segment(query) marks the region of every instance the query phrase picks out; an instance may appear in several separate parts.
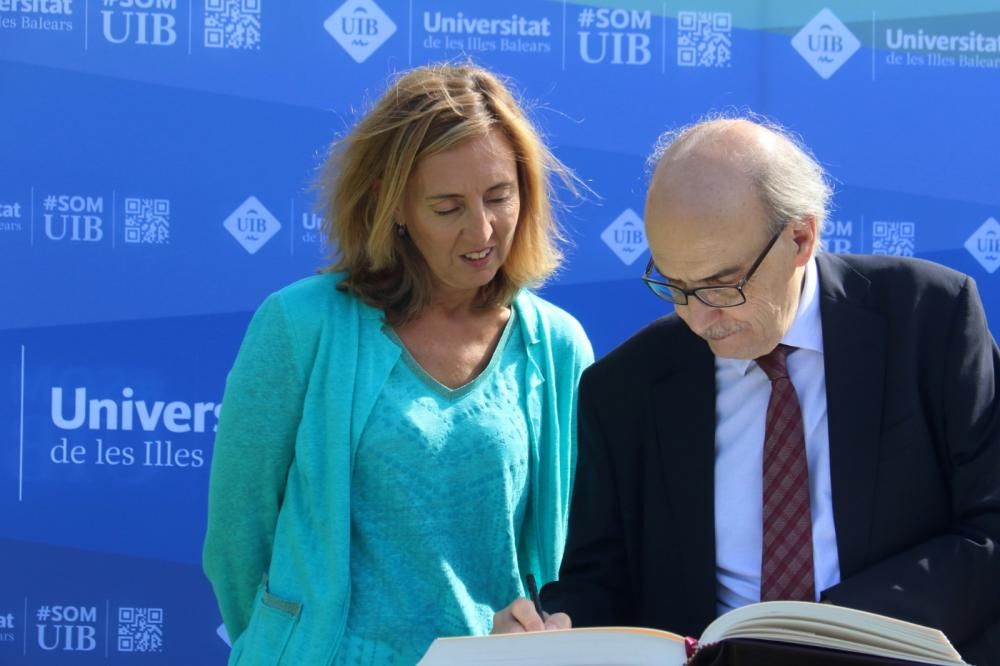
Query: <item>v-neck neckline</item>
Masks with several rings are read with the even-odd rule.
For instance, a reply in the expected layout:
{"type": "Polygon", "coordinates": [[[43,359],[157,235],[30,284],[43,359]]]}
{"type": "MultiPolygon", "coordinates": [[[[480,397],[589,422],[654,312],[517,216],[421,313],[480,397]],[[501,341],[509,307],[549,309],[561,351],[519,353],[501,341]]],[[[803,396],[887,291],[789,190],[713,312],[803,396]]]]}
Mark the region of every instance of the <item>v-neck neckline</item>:
{"type": "Polygon", "coordinates": [[[389,338],[401,348],[401,357],[420,380],[441,396],[450,400],[457,400],[472,391],[487,377],[499,363],[514,325],[514,321],[516,317],[516,309],[512,307],[510,311],[510,315],[499,340],[486,367],[477,375],[466,383],[456,388],[452,388],[442,383],[427,371],[416,359],[392,327],[387,324],[383,325],[383,330],[389,338]]]}

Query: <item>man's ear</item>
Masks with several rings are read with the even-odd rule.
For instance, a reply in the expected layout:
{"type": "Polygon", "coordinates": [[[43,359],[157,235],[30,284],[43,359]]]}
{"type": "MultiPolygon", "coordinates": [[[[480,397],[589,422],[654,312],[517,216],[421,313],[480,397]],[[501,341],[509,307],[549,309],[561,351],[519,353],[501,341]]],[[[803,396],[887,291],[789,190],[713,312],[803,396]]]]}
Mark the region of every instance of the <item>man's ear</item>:
{"type": "Polygon", "coordinates": [[[792,229],[793,239],[797,246],[794,264],[798,267],[804,266],[815,253],[819,242],[817,221],[815,216],[810,214],[802,217],[792,222],[792,229]]]}

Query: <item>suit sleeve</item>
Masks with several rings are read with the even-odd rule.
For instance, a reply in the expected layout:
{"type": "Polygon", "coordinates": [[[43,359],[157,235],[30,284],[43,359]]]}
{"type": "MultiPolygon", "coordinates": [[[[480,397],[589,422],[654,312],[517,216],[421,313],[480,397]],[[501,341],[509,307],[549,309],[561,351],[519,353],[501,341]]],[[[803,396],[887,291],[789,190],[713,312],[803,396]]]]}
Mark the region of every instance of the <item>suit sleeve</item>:
{"type": "Polygon", "coordinates": [[[1000,420],[1000,355],[986,323],[985,315],[973,281],[968,278],[960,291],[946,351],[943,386],[931,388],[942,408],[933,418],[939,458],[950,492],[951,521],[948,529],[862,571],[824,592],[824,598],[836,604],[859,608],[906,619],[942,629],[957,646],[973,639],[1000,616],[1000,420]]]}
{"type": "Polygon", "coordinates": [[[606,436],[596,407],[595,384],[592,371],[584,371],[580,385],[577,423],[579,456],[572,496],[567,543],[558,581],[545,586],[542,591],[543,604],[548,612],[566,612],[576,626],[602,626],[632,624],[634,606],[629,593],[626,555],[617,486],[606,436]]]}
{"type": "Polygon", "coordinates": [[[271,296],[261,307],[253,318],[227,381],[214,448],[209,487],[207,531],[203,551],[203,568],[212,584],[227,631],[233,643],[248,625],[256,591],[269,565],[277,519],[294,450],[295,436],[301,415],[304,385],[295,361],[291,335],[278,296],[271,296]]]}

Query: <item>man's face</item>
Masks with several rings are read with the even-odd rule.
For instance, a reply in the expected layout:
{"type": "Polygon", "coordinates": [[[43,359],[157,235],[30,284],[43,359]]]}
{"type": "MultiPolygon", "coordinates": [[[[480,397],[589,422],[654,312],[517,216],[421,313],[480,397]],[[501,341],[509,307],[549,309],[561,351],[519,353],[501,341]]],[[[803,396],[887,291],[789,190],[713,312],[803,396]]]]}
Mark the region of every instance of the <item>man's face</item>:
{"type": "MultiPolygon", "coordinates": [[[[704,286],[734,285],[742,279],[770,240],[772,232],[766,211],[749,179],[722,158],[690,157],[681,164],[666,165],[655,174],[647,199],[645,218],[648,242],[657,268],[671,283],[688,290],[704,286]]],[[[797,310],[804,267],[811,255],[815,236],[815,222],[807,220],[788,224],[744,288],[746,303],[734,307],[712,308],[689,296],[688,304],[675,306],[677,313],[693,332],[706,340],[714,354],[720,357],[750,359],[769,353],[779,342],[790,326],[797,310]]]]}

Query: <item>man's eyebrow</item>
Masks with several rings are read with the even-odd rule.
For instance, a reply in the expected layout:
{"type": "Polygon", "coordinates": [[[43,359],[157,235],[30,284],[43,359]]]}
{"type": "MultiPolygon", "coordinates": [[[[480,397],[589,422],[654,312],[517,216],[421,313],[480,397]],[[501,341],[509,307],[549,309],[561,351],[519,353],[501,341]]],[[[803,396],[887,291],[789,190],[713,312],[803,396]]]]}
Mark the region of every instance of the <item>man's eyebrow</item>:
{"type": "MultiPolygon", "coordinates": [[[[719,280],[724,277],[729,276],[733,276],[739,273],[742,267],[740,266],[733,266],[729,267],[726,267],[715,272],[714,273],[699,280],[692,281],[692,284],[697,284],[706,283],[719,280]]],[[[663,275],[667,281],[681,285],[687,286],[688,283],[663,275]]]]}
{"type": "Polygon", "coordinates": [[[742,268],[741,266],[732,266],[721,269],[712,274],[697,281],[699,283],[703,283],[715,281],[727,276],[732,276],[738,274],[742,268]]]}

